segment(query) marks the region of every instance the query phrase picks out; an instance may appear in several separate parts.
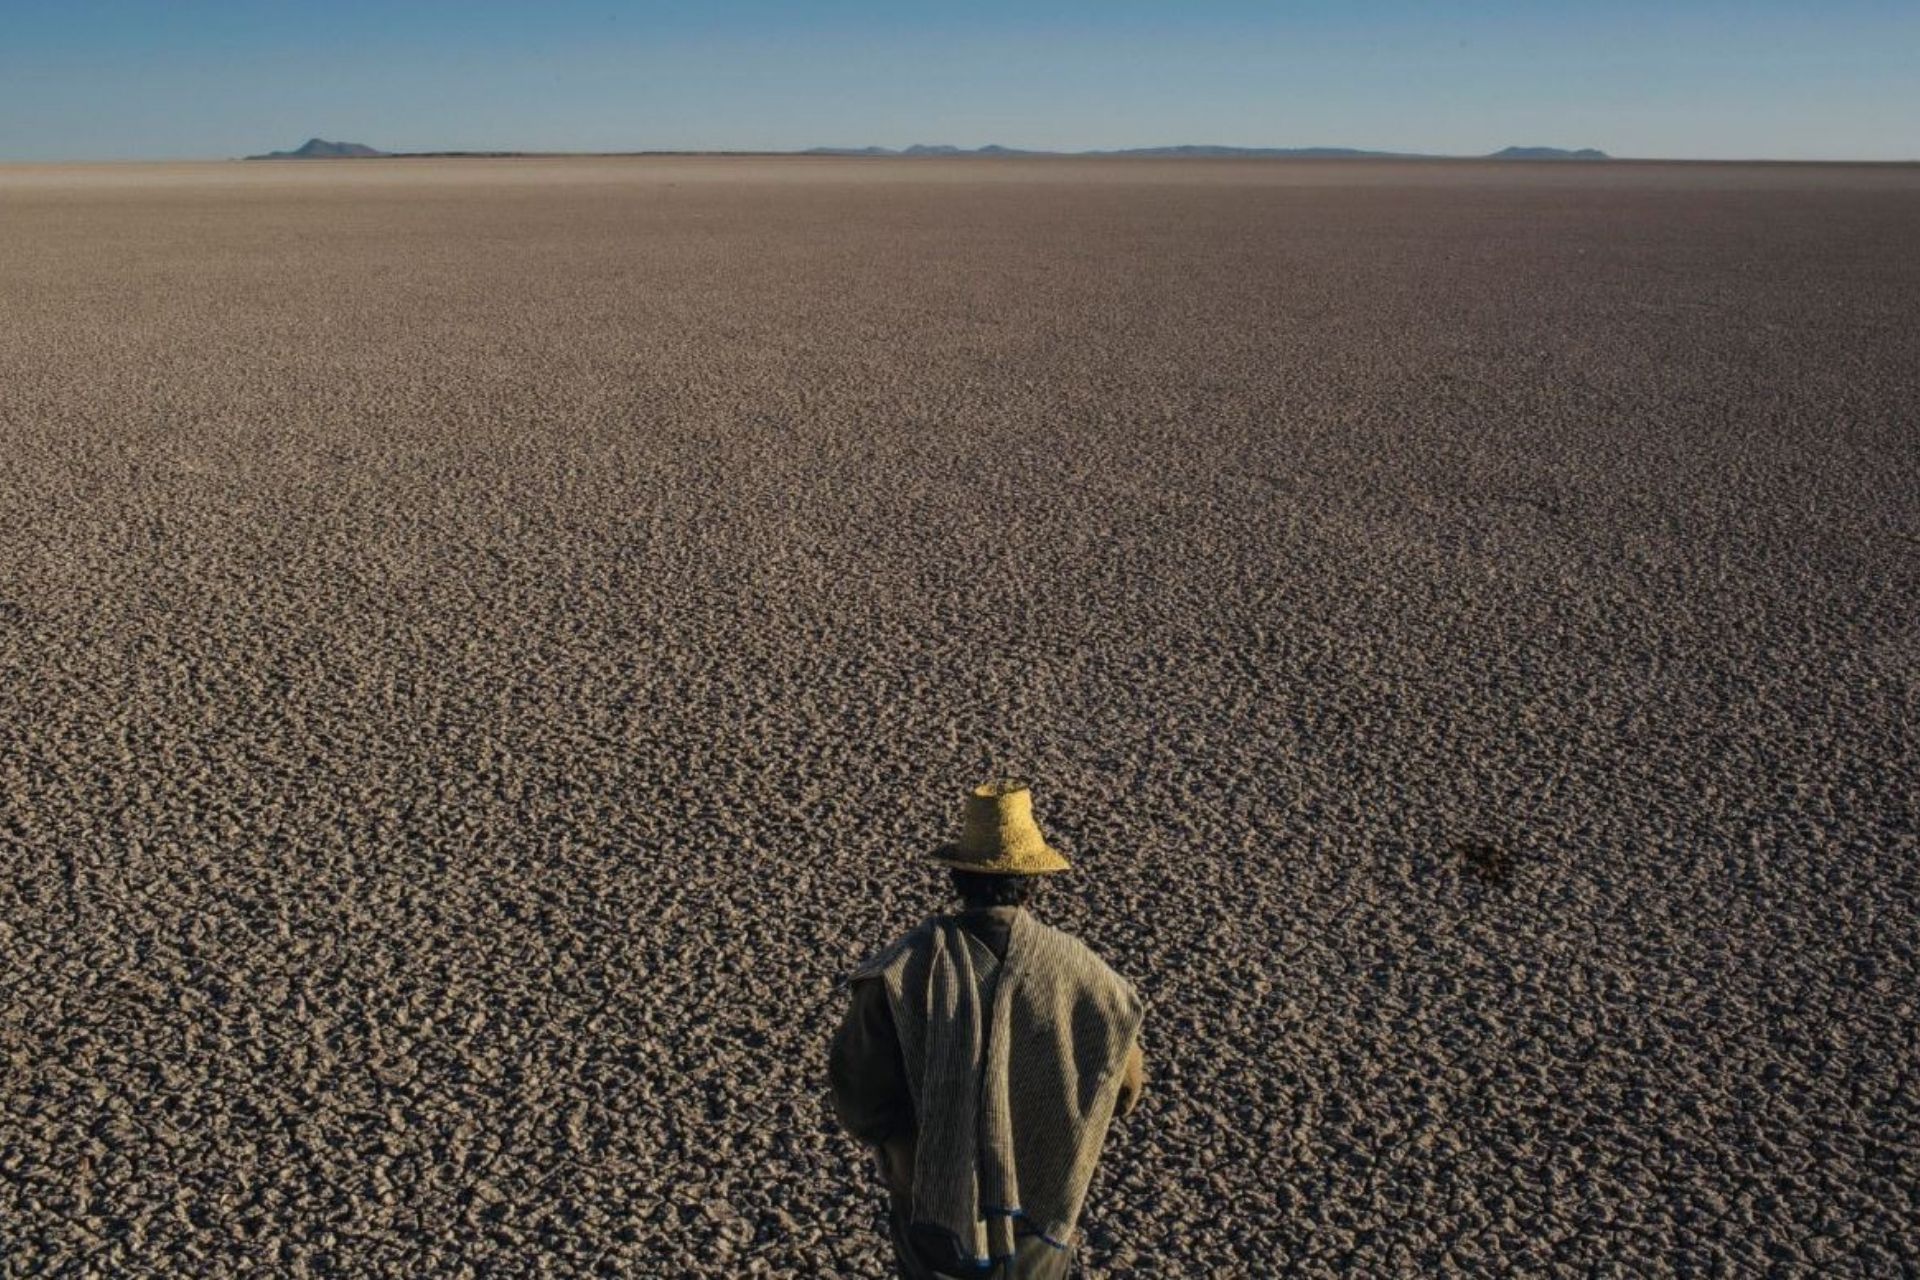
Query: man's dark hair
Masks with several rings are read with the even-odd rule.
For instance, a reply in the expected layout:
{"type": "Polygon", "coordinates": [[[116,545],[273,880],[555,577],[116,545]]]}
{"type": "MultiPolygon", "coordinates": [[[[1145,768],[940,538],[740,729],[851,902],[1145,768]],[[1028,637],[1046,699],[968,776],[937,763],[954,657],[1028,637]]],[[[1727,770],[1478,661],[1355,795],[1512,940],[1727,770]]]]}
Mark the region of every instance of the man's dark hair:
{"type": "Polygon", "coordinates": [[[980,909],[1004,906],[1025,907],[1036,894],[1044,877],[1000,874],[986,874],[956,869],[950,870],[954,890],[968,909],[980,909]]]}

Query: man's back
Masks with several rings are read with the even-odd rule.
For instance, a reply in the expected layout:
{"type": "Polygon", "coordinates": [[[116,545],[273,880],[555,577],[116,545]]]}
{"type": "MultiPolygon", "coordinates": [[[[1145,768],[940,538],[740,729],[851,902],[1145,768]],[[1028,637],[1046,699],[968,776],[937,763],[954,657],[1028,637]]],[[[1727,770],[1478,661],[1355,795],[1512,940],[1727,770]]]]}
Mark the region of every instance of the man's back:
{"type": "Polygon", "coordinates": [[[1020,1276],[1064,1274],[1080,1208],[1113,1114],[1130,1111],[1140,1092],[1139,1000],[1132,988],[1083,944],[1015,907],[993,907],[930,919],[861,966],[853,976],[852,1004],[832,1049],[829,1072],[836,1108],[850,1133],[882,1149],[894,1199],[896,1242],[906,1274],[975,1273],[985,1264],[1013,1257],[1020,1276]]]}

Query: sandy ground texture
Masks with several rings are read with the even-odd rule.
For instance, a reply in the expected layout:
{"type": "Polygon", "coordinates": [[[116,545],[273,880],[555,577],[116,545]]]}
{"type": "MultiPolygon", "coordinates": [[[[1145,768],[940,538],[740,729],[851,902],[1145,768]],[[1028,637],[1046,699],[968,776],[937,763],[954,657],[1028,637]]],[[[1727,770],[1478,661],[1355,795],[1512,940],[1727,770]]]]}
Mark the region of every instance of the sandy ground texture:
{"type": "Polygon", "coordinates": [[[914,860],[955,826],[960,788],[994,772],[1032,778],[1043,821],[1079,862],[1044,908],[1134,976],[1149,1001],[1150,1094],[1112,1144],[1086,1223],[1088,1276],[1910,1274],[1920,1213],[1916,727],[1920,722],[1920,169],[1739,166],[684,160],[0,169],[0,1275],[882,1275],[878,1196],[822,1106],[823,1049],[850,965],[935,906],[937,879],[914,860]]]}

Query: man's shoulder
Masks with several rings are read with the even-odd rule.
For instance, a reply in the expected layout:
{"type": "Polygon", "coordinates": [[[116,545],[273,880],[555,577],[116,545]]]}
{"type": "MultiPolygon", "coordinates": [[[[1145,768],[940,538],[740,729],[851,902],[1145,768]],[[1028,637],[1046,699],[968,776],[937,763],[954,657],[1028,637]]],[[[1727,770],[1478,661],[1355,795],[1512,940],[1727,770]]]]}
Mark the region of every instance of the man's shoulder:
{"type": "Polygon", "coordinates": [[[1061,976],[1074,978],[1084,984],[1105,987],[1135,1002],[1138,998],[1133,984],[1115,970],[1089,945],[1075,935],[1034,918],[1031,922],[1030,946],[1032,958],[1029,963],[1055,972],[1061,976]]]}
{"type": "Polygon", "coordinates": [[[930,941],[934,921],[930,919],[916,926],[864,960],[850,972],[849,981],[883,977],[890,971],[912,962],[915,957],[924,954],[930,941]]]}

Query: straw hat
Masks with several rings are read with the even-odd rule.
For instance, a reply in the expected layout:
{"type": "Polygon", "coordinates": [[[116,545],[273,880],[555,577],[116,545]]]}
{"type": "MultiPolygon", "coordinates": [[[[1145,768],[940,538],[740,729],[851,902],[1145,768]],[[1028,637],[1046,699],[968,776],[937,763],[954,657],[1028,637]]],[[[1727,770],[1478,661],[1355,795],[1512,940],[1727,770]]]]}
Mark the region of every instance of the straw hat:
{"type": "Polygon", "coordinates": [[[998,780],[973,788],[965,798],[963,834],[958,841],[941,846],[932,854],[932,860],[948,867],[985,874],[1038,875],[1068,871],[1070,864],[1058,851],[1048,845],[1033,816],[1030,790],[1022,783],[998,780]]]}

